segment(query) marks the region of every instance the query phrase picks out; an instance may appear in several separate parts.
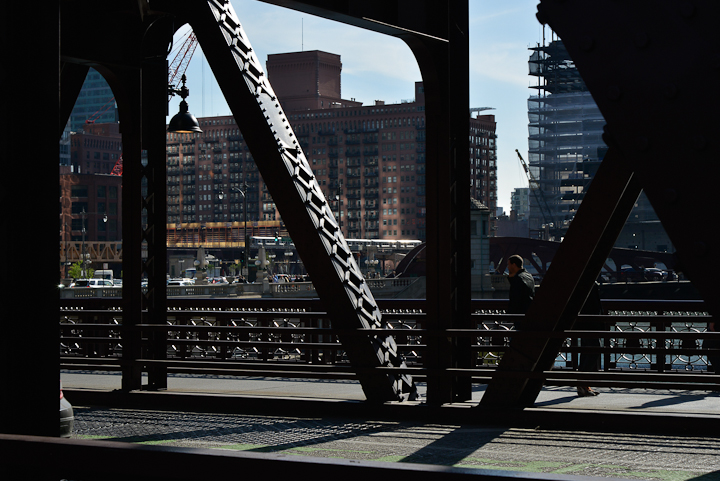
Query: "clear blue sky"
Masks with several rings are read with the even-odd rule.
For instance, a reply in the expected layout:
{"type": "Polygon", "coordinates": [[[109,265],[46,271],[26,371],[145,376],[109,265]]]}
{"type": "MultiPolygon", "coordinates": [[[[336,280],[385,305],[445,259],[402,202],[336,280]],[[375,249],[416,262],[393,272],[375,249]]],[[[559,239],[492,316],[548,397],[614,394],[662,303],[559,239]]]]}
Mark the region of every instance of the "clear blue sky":
{"type": "MultiPolygon", "coordinates": [[[[536,91],[527,88],[535,79],[527,75],[528,48],[542,41],[542,28],[535,18],[537,0],[470,0],[470,107],[493,107],[497,122],[498,144],[498,204],[508,212],[513,188],[527,186],[527,180],[515,154],[517,148],[527,160],[527,98],[536,91]]],[[[408,47],[397,39],[253,0],[232,0],[236,12],[263,67],[269,54],[310,50],[321,50],[341,55],[343,64],[342,81],[342,96],[368,104],[378,99],[391,103],[414,98],[414,82],[421,80],[419,69],[408,47]]],[[[229,109],[198,46],[187,72],[190,94],[188,101],[190,110],[196,117],[231,114],[229,109]]],[[[176,112],[178,100],[174,97],[170,107],[170,113],[176,112]]]]}

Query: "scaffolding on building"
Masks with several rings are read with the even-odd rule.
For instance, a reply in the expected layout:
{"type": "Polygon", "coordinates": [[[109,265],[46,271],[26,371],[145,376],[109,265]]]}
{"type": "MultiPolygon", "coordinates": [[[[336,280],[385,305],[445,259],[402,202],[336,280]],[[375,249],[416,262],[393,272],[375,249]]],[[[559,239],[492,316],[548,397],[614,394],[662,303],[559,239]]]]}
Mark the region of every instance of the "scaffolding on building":
{"type": "Polygon", "coordinates": [[[530,48],[529,73],[537,78],[537,95],[532,95],[528,101],[529,129],[529,148],[528,163],[548,204],[550,212],[544,215],[537,203],[531,203],[530,216],[530,235],[547,239],[549,233],[554,233],[553,237],[562,237],[577,209],[606,149],[602,136],[605,121],[563,44],[560,40],[554,40],[547,44],[530,48]]]}

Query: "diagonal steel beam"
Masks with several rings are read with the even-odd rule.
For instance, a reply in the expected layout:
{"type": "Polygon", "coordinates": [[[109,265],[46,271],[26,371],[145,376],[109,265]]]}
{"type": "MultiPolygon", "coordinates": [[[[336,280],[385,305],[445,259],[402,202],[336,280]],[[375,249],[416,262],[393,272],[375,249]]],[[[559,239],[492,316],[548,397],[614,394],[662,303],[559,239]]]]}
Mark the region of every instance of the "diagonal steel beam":
{"type": "MultiPolygon", "coordinates": [[[[361,328],[380,328],[385,326],[380,312],[330,209],[288,121],[229,0],[211,0],[204,2],[186,0],[166,3],[167,9],[175,12],[182,21],[191,25],[250,149],[266,184],[324,303],[336,327],[350,331],[361,328]]],[[[349,332],[341,336],[341,341],[358,373],[365,395],[369,401],[380,402],[391,400],[414,399],[418,394],[411,378],[406,375],[385,374],[367,368],[387,366],[404,366],[392,337],[384,334],[370,335],[349,332]]]]}
{"type": "Polygon", "coordinates": [[[363,0],[347,1],[307,0],[261,0],[402,39],[412,50],[422,74],[426,102],[427,148],[427,269],[426,321],[423,326],[429,331],[424,361],[429,371],[427,381],[427,403],[434,404],[470,400],[472,395],[470,378],[447,376],[442,370],[449,368],[469,368],[475,365],[469,338],[448,338],[443,331],[449,328],[472,328],[470,313],[470,266],[466,261],[470,256],[470,199],[466,189],[470,182],[468,105],[469,101],[468,1],[363,0]]]}
{"type": "MultiPolygon", "coordinates": [[[[571,328],[640,193],[640,187],[626,161],[617,149],[611,148],[606,155],[545,277],[541,288],[526,315],[525,325],[531,326],[530,330],[551,333],[571,328]]],[[[540,335],[529,337],[513,337],[509,350],[504,355],[498,370],[498,374],[488,386],[480,404],[484,407],[522,407],[533,403],[542,387],[542,380],[530,382],[528,378],[503,377],[501,373],[511,371],[525,373],[540,372],[551,369],[563,339],[553,339],[540,335]]]]}

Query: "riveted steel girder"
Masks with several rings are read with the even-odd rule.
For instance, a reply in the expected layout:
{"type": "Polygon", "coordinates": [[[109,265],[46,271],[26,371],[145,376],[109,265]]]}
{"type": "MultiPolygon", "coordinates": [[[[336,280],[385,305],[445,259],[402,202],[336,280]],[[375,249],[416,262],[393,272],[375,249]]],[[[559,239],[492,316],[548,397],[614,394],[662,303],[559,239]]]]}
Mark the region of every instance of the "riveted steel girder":
{"type": "MultiPolygon", "coordinates": [[[[458,0],[354,0],[338,1],[316,0],[260,0],[402,39],[409,46],[420,67],[425,93],[427,179],[426,202],[428,212],[426,233],[427,249],[427,316],[423,327],[433,334],[428,336],[424,362],[428,368],[427,403],[435,404],[472,399],[470,378],[448,376],[441,370],[452,367],[468,367],[474,364],[469,338],[448,338],[443,331],[449,328],[468,328],[472,326],[470,315],[470,266],[467,260],[470,256],[470,197],[466,187],[470,184],[469,141],[469,79],[468,2],[458,0]]],[[[377,62],[384,62],[382,55],[378,55],[377,62]]]]}
{"type": "MultiPolygon", "coordinates": [[[[167,7],[183,21],[191,25],[248,145],[266,184],[322,299],[336,327],[349,331],[384,327],[382,316],[345,240],[276,96],[230,2],[226,0],[210,0],[206,2],[186,1],[169,3],[167,7]]],[[[341,336],[341,342],[357,372],[367,399],[376,402],[416,398],[417,391],[410,376],[403,374],[387,374],[371,369],[379,367],[403,367],[393,338],[387,334],[349,333],[341,336]]]]}

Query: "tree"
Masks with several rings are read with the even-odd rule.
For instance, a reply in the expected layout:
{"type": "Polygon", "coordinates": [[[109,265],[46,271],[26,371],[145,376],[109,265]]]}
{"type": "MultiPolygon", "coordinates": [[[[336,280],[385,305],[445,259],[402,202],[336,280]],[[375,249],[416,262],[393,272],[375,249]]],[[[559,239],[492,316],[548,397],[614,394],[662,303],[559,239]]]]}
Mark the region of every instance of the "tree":
{"type": "MultiPolygon", "coordinates": [[[[82,278],[82,262],[78,261],[71,266],[68,271],[69,276],[74,279],[82,278]]],[[[91,278],[94,274],[94,269],[90,268],[86,268],[86,278],[91,278]]]]}

